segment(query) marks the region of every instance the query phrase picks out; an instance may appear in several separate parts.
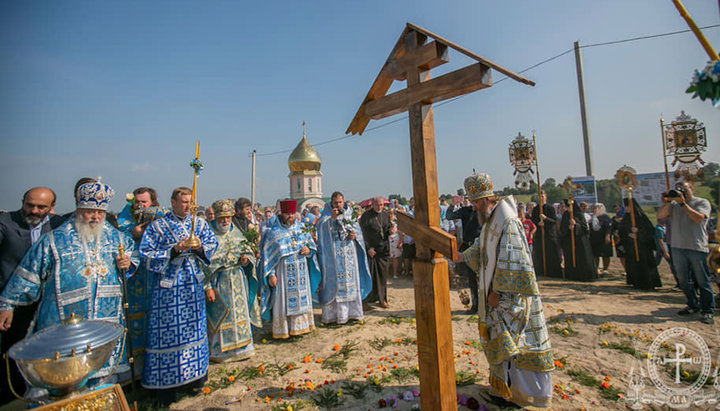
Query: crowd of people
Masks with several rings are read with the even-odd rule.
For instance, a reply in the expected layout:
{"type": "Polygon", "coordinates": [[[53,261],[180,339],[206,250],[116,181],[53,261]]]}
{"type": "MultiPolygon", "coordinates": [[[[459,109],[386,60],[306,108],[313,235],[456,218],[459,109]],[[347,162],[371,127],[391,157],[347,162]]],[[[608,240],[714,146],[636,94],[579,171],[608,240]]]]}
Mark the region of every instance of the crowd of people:
{"type": "MultiPolygon", "coordinates": [[[[375,196],[367,209],[347,202],[341,192],[334,192],[327,204],[298,210],[296,200],[283,200],[262,209],[246,198],[220,199],[207,208],[194,208],[192,190],[182,186],[172,191],[169,208],[161,208],[154,188],[137,187],[117,217],[107,211],[115,192],[106,183],[83,177],[75,186],[76,211],[63,216],[55,215],[56,193],[43,186],[26,191],[20,210],[0,215],[0,324],[2,352],[25,337],[59,324],[70,316],[118,322],[129,330],[126,350],[119,341],[111,358],[91,379],[90,385],[108,377],[121,382],[138,373],[145,389],[155,390],[161,406],[177,401],[181,392],[199,390],[207,377],[208,362],[238,361],[254,355],[253,329],[269,321],[274,339],[289,339],[315,330],[314,306],[322,308],[320,322],[341,324],[362,320],[369,309],[390,308],[387,285],[390,276],[412,275],[415,240],[397,230],[396,213],[413,214],[413,201],[407,206],[375,196]],[[129,304],[128,316],[123,313],[123,300],[129,304]]],[[[489,175],[474,174],[464,181],[467,196],[440,201],[441,228],[458,237],[459,255],[449,257],[454,273],[468,280],[470,313],[478,313],[480,333],[490,365],[492,393],[520,404],[546,406],[550,403],[552,359],[535,275],[590,282],[607,272],[613,251],[623,264],[629,285],[648,290],[661,285],[657,265],[666,259],[688,302],[681,315],[701,314],[701,322],[713,323],[714,297],[707,265],[709,201],[693,196],[692,183],[684,182],[662,197],[664,204],[657,212],[659,224],[653,225],[636,201],[614,205],[615,217],[608,216],[604,205],[566,201],[550,205],[541,191],[541,206],[494,195],[489,175]],[[504,344],[522,339],[522,347],[504,344]],[[511,318],[526,318],[521,324],[511,318]],[[501,339],[506,348],[497,349],[501,339]]],[[[0,404],[13,400],[6,373],[0,373],[0,404]]],[[[9,378],[22,393],[23,380],[13,363],[9,378]]],[[[42,390],[28,386],[27,397],[44,395],[42,390]]]]}

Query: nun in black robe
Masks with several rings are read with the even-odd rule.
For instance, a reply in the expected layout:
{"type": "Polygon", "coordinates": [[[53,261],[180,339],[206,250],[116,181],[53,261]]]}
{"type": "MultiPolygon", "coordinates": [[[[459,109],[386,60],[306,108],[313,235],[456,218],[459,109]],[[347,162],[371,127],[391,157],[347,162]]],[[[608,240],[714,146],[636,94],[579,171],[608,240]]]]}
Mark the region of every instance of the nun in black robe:
{"type": "Polygon", "coordinates": [[[654,227],[649,219],[635,199],[633,199],[633,211],[635,223],[635,230],[633,230],[627,197],[624,201],[626,213],[626,217],[622,219],[618,229],[622,244],[626,253],[625,257],[626,263],[627,283],[638,289],[649,290],[662,285],[655,261],[654,253],[656,248],[654,227]],[[634,231],[637,242],[637,259],[635,242],[631,235],[634,231]]]}
{"type": "Polygon", "coordinates": [[[540,225],[540,207],[536,206],[533,210],[531,218],[532,222],[538,227],[533,238],[533,255],[532,255],[536,276],[544,276],[558,278],[563,278],[563,273],[561,265],[561,260],[560,251],[558,245],[558,240],[556,224],[557,222],[554,208],[550,205],[543,203],[544,226],[544,245],[543,242],[543,230],[540,225]],[[543,249],[545,253],[545,264],[546,270],[543,270],[543,249]]]}
{"type": "Polygon", "coordinates": [[[575,259],[575,265],[573,265],[572,240],[570,222],[570,210],[563,213],[560,229],[560,238],[565,258],[565,267],[566,279],[576,281],[593,281],[597,279],[597,270],[590,241],[589,226],[586,218],[578,206],[577,202],[573,202],[573,219],[575,223],[573,228],[575,245],[574,249],[575,259]]]}

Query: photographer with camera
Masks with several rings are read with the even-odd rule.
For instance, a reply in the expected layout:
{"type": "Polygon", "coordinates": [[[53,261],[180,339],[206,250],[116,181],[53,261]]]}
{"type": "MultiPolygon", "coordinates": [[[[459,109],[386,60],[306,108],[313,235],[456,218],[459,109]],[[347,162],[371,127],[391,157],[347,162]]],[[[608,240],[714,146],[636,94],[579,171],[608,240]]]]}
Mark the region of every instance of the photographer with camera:
{"type": "Polygon", "coordinates": [[[699,311],[702,313],[701,322],[708,324],[713,324],[714,297],[709,278],[709,271],[706,261],[709,252],[708,245],[707,219],[709,218],[711,208],[708,200],[693,196],[693,185],[688,180],[676,184],[675,190],[670,190],[662,196],[663,205],[657,210],[657,219],[669,217],[672,234],[672,260],[682,289],[686,296],[687,307],[677,313],[681,315],[690,315],[699,311]],[[693,285],[689,280],[690,273],[694,273],[694,280],[697,284],[700,292],[699,308],[697,295],[693,285]]]}

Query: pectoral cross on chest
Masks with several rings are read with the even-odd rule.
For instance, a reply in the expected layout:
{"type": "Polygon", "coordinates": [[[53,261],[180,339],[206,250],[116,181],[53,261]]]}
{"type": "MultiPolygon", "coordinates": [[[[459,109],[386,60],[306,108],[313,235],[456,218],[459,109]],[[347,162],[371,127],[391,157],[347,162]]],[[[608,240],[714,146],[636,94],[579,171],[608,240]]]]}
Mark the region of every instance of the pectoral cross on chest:
{"type": "Polygon", "coordinates": [[[295,237],[292,237],[291,245],[293,249],[295,249],[297,244],[295,237]]]}

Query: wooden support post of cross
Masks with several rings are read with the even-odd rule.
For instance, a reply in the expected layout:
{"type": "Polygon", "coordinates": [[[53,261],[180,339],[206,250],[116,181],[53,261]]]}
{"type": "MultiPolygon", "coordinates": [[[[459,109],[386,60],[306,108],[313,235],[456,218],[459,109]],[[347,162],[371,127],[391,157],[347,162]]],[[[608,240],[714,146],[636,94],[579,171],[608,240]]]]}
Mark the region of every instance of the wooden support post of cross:
{"type": "Polygon", "coordinates": [[[490,67],[496,69],[509,77],[530,85],[534,83],[475,54],[431,32],[408,23],[405,29],[348,128],[347,133],[362,133],[371,119],[379,119],[406,111],[409,113],[411,161],[415,204],[414,217],[398,213],[398,228],[415,239],[417,252],[413,264],[422,410],[456,410],[456,396],[452,330],[449,296],[448,262],[442,257],[454,258],[457,252],[456,238],[441,230],[432,103],[444,100],[492,86],[490,67]],[[433,79],[430,78],[430,70],[448,61],[448,47],[475,59],[477,63],[433,79]],[[394,80],[407,80],[406,89],[385,95],[394,80]],[[435,39],[426,44],[428,37],[435,39]]]}

